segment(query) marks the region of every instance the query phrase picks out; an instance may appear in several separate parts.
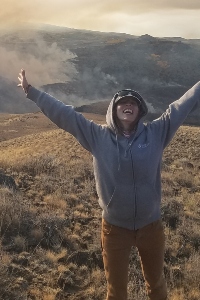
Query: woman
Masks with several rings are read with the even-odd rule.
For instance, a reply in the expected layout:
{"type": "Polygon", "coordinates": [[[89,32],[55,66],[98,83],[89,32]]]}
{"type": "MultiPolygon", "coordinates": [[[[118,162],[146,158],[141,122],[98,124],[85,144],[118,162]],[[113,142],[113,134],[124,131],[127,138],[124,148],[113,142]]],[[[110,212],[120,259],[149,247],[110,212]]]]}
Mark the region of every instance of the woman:
{"type": "Polygon", "coordinates": [[[147,107],[142,97],[136,92],[132,90],[123,90],[115,94],[108,108],[106,118],[107,126],[98,125],[84,118],[82,114],[77,113],[72,106],[68,106],[57,100],[46,93],[41,92],[28,84],[24,71],[22,69],[19,77],[20,85],[26,93],[28,98],[35,102],[45,115],[61,128],[72,134],[80,143],[86,149],[92,153],[97,192],[102,210],[102,251],[107,284],[107,300],[127,300],[128,267],[130,251],[132,246],[137,247],[140,256],[141,264],[149,298],[153,300],[163,300],[167,298],[166,284],[163,275],[164,249],[164,234],[161,219],[160,209],[161,195],[161,179],[160,168],[163,151],[187,116],[192,111],[197,107],[200,101],[200,81],[178,100],[172,103],[167,110],[161,117],[146,125],[142,121],[142,117],[147,114],[147,107]]]}

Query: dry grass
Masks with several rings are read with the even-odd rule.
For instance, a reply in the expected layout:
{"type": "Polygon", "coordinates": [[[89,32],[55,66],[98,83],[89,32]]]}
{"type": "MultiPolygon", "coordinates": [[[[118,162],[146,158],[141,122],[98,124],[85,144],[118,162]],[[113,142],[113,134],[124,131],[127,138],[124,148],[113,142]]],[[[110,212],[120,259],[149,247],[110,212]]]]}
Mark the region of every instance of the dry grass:
{"type": "MultiPolygon", "coordinates": [[[[100,239],[101,211],[97,201],[90,154],[81,148],[74,138],[68,134],[44,122],[44,127],[37,132],[37,123],[32,115],[27,118],[14,115],[2,121],[3,130],[12,130],[11,124],[15,124],[19,136],[12,139],[13,135],[0,143],[0,167],[9,175],[13,176],[19,189],[14,191],[4,187],[0,188],[0,288],[0,299],[4,300],[31,299],[58,300],[67,299],[71,300],[90,299],[100,300],[105,299],[106,288],[101,255],[100,239]],[[16,124],[24,119],[23,123],[29,125],[29,134],[16,124]]],[[[200,236],[199,232],[200,192],[200,158],[199,153],[200,139],[200,128],[184,126],[180,128],[172,143],[166,150],[164,155],[162,179],[163,183],[163,191],[162,214],[166,237],[165,272],[170,296],[169,300],[196,300],[200,298],[200,286],[199,282],[200,274],[200,236]]],[[[146,295],[138,257],[133,249],[131,257],[128,288],[131,299],[140,300],[146,300],[146,295]]],[[[43,124],[41,118],[38,127],[43,124]]]]}

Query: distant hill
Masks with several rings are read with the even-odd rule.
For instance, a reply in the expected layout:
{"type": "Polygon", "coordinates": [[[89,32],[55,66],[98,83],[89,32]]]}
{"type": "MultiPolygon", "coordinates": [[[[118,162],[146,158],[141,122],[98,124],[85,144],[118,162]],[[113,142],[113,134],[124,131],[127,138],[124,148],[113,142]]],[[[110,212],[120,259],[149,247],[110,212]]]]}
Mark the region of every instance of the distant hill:
{"type": "MultiPolygon", "coordinates": [[[[120,33],[106,33],[94,31],[72,29],[53,26],[42,26],[38,28],[19,32],[1,33],[0,38],[1,49],[6,49],[2,54],[12,53],[12,57],[19,58],[21,63],[30,57],[36,66],[45,63],[45,55],[50,58],[47,64],[47,69],[50,61],[55,63],[45,71],[51,75],[50,83],[47,79],[41,88],[57,97],[64,102],[78,106],[87,105],[98,101],[97,113],[105,110],[105,101],[109,101],[117,90],[124,88],[131,88],[140,92],[147,101],[152,113],[159,113],[165,110],[170,103],[178,98],[200,79],[200,40],[187,40],[180,37],[156,38],[149,35],[136,36],[120,33]],[[65,80],[69,74],[70,69],[66,62],[66,57],[70,57],[69,61],[75,69],[72,80],[65,80]],[[72,53],[67,56],[67,52],[72,53]]],[[[0,112],[20,113],[37,111],[37,107],[29,101],[25,102],[15,83],[5,79],[5,74],[0,74],[0,112]]],[[[199,111],[194,114],[199,116],[199,111]]],[[[91,110],[95,109],[92,105],[91,110]]]]}
{"type": "MultiPolygon", "coordinates": [[[[106,115],[107,110],[109,103],[109,101],[100,101],[102,102],[98,102],[87,105],[79,106],[81,107],[76,107],[75,110],[84,114],[86,113],[100,115],[106,115]]],[[[190,114],[186,119],[184,122],[185,125],[189,125],[200,126],[200,119],[198,115],[190,114]]],[[[155,119],[161,116],[161,112],[148,112],[148,113],[145,117],[144,122],[150,122],[155,119]]]]}

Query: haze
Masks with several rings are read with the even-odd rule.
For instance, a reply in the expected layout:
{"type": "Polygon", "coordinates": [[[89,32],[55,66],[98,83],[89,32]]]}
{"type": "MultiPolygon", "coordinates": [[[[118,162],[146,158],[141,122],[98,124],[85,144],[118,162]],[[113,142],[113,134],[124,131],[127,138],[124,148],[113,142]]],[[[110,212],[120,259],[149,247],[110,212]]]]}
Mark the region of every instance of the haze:
{"type": "Polygon", "coordinates": [[[149,34],[156,37],[179,36],[186,38],[200,38],[200,0],[187,1],[183,0],[146,0],[142,1],[130,0],[119,1],[109,0],[94,1],[88,0],[78,0],[74,1],[70,0],[56,0],[58,1],[47,0],[39,1],[21,0],[17,1],[11,0],[1,0],[0,22],[1,28],[7,28],[21,26],[28,22],[32,24],[44,23],[75,28],[101,31],[108,32],[120,32],[129,33],[135,35],[149,34]]]}

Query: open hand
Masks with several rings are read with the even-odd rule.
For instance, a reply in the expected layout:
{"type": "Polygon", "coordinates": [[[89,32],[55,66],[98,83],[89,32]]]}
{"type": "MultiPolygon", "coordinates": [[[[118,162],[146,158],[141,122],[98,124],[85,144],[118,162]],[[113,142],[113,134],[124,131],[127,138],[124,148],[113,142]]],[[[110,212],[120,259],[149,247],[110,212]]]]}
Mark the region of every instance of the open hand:
{"type": "Polygon", "coordinates": [[[24,90],[27,95],[28,91],[29,88],[31,86],[29,85],[25,75],[25,70],[23,69],[22,68],[20,74],[19,72],[19,77],[18,77],[20,84],[19,82],[18,86],[21,86],[23,90],[24,90]]]}

